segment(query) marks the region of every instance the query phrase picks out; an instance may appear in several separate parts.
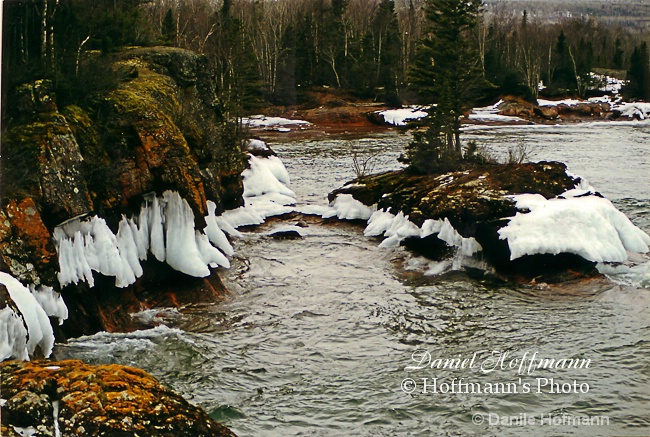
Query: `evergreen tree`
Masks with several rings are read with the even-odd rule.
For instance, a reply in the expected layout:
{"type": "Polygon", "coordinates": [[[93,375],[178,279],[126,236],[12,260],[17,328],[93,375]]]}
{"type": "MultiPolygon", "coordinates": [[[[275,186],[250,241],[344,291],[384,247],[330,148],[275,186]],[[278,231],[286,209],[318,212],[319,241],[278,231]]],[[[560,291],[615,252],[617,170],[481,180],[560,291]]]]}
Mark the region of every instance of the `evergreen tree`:
{"type": "Polygon", "coordinates": [[[408,163],[413,171],[423,173],[449,170],[462,158],[462,148],[460,138],[460,121],[464,111],[470,107],[479,85],[482,83],[478,52],[472,30],[477,26],[482,0],[428,0],[426,7],[426,14],[430,27],[428,37],[421,41],[411,81],[424,101],[435,103],[425,120],[426,132],[415,133],[413,142],[407,147],[406,156],[401,156],[401,161],[408,163]]]}
{"type": "Polygon", "coordinates": [[[621,69],[623,66],[623,57],[624,53],[621,47],[622,46],[622,42],[620,38],[621,37],[617,37],[615,41],[615,51],[614,53],[612,62],[615,69],[621,69]]]}
{"type": "Polygon", "coordinates": [[[630,68],[628,72],[628,77],[629,83],[624,93],[631,98],[645,100],[650,100],[650,55],[647,42],[643,42],[642,44],[634,48],[633,52],[630,59],[630,68]]]}
{"type": "Polygon", "coordinates": [[[563,30],[562,30],[558,36],[553,54],[554,58],[553,63],[554,67],[550,85],[555,88],[570,89],[574,89],[577,87],[576,80],[572,65],[567,38],[563,30]]]}
{"type": "Polygon", "coordinates": [[[175,45],[177,35],[175,22],[173,12],[170,7],[165,15],[162,23],[162,27],[161,31],[162,35],[162,43],[165,45],[175,45]]]}
{"type": "Polygon", "coordinates": [[[398,83],[397,78],[397,74],[399,63],[401,44],[398,28],[397,16],[395,12],[395,5],[393,0],[382,0],[378,7],[378,11],[372,23],[374,28],[375,36],[375,46],[377,51],[376,58],[376,84],[384,90],[383,100],[392,106],[398,106],[399,100],[397,90],[398,83]]]}

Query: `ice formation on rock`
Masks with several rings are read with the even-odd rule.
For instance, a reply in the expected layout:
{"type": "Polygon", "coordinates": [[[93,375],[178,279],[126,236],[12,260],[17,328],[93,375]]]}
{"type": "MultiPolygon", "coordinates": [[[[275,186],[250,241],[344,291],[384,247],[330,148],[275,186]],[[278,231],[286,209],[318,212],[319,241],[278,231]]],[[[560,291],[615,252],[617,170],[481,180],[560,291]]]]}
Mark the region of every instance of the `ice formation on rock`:
{"type": "MultiPolygon", "coordinates": [[[[54,343],[54,337],[52,328],[46,312],[39,303],[36,297],[22,284],[8,273],[0,272],[0,283],[6,287],[12,300],[22,315],[17,314],[9,305],[0,311],[0,360],[11,358],[22,360],[29,360],[29,356],[34,354],[38,347],[46,358],[51,354],[54,343]]],[[[46,302],[54,303],[53,312],[58,313],[60,310],[58,302],[46,302]]]]}
{"type": "Polygon", "coordinates": [[[123,217],[119,224],[117,234],[113,234],[104,219],[95,216],[87,219],[75,219],[58,226],[53,233],[58,247],[60,269],[58,276],[61,286],[86,281],[90,286],[94,286],[93,271],[116,278],[116,287],[127,287],[143,274],[141,261],[146,260],[149,252],[161,262],[167,262],[172,268],[192,276],[203,277],[210,275],[209,266],[229,267],[229,261],[217,248],[232,256],[232,247],[218,225],[214,213],[216,206],[210,201],[208,208],[206,234],[195,232],[194,215],[188,203],[177,192],[166,191],[161,198],[154,196],[143,205],[139,214],[131,218],[123,217]]]}

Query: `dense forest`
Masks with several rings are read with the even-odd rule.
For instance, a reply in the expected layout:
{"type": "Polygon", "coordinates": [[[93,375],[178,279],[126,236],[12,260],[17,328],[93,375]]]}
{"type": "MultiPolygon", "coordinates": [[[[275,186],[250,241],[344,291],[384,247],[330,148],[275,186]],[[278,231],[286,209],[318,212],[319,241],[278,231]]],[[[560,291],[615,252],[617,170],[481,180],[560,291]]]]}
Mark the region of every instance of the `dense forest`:
{"type": "MultiPolygon", "coordinates": [[[[360,98],[381,101],[396,106],[403,102],[416,102],[418,96],[409,87],[422,43],[430,34],[430,22],[425,11],[426,0],[16,0],[4,3],[3,76],[3,112],[13,85],[39,77],[52,78],[59,99],[74,101],[98,88],[111,86],[109,75],[101,68],[102,60],[125,46],[144,45],[171,45],[189,49],[206,55],[218,78],[219,92],[225,108],[238,114],[250,112],[266,104],[309,104],[303,91],[313,87],[344,88],[360,98]]],[[[484,101],[502,94],[515,94],[531,99],[538,97],[540,81],[544,83],[546,95],[571,94],[585,96],[599,84],[588,74],[597,68],[621,76],[627,74],[631,82],[627,92],[631,98],[650,99],[648,34],[638,29],[604,24],[594,18],[574,17],[550,20],[489,5],[483,6],[479,21],[465,41],[473,46],[476,64],[489,86],[483,87],[484,101]]]]}

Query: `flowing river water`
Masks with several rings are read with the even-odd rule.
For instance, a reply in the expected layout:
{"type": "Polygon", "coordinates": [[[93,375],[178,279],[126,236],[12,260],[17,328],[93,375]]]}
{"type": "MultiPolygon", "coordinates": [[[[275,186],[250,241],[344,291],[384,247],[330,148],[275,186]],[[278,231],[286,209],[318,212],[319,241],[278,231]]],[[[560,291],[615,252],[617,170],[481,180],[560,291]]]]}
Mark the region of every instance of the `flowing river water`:
{"type": "MultiPolygon", "coordinates": [[[[302,240],[276,240],[267,235],[275,225],[270,222],[233,241],[236,252],[231,269],[222,273],[233,294],[221,305],[189,307],[183,310],[158,310],[139,314],[165,323],[151,330],[127,334],[97,334],[56,346],[56,358],[80,358],[93,363],[117,363],[142,367],[242,436],[295,436],[496,435],[514,436],[547,435],[629,436],[648,435],[650,427],[650,262],[642,257],[636,270],[578,286],[517,286],[463,271],[452,271],[440,276],[429,276],[403,268],[425,263],[400,249],[379,249],[377,240],[363,237],[362,228],[351,224],[310,223],[302,240]],[[583,368],[519,369],[535,352],[537,358],[590,360],[583,368]],[[435,358],[466,360],[462,368],[436,368],[435,358]],[[475,382],[482,392],[467,392],[475,382]]],[[[564,160],[572,172],[586,177],[646,232],[650,230],[650,122],[543,127],[470,127],[464,139],[474,139],[499,155],[510,146],[525,142],[531,160],[564,160]]],[[[355,152],[363,159],[371,155],[374,172],[398,167],[396,159],[409,139],[408,134],[384,133],[364,138],[344,137],[271,143],[291,174],[299,204],[326,204],[326,194],[354,177],[352,157],[355,152]]]]}

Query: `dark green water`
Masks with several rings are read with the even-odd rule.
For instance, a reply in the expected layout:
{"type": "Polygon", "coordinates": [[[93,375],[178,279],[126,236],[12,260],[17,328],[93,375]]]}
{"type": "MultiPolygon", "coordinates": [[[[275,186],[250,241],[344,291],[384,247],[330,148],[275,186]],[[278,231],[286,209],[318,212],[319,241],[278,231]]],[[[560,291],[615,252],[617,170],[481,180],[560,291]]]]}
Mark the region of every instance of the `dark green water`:
{"type": "MultiPolygon", "coordinates": [[[[435,278],[419,273],[431,267],[401,250],[378,249],[376,240],[364,238],[361,229],[350,225],[310,225],[301,241],[274,240],[265,235],[271,228],[264,226],[234,242],[236,253],[232,268],[223,274],[233,294],[224,304],[158,313],[167,326],[132,334],[100,334],[57,346],[56,356],[82,358],[92,362],[115,362],[143,367],[243,436],[287,436],[501,435],[509,436],[552,435],[624,436],[647,435],[650,431],[650,270],[647,258],[641,259],[639,269],[610,281],[599,281],[583,285],[515,287],[457,270],[435,278]],[[588,369],[542,369],[522,375],[508,365],[512,359],[522,359],[526,353],[542,358],[590,360],[588,369]],[[428,368],[413,370],[413,354],[445,359],[477,357],[473,369],[428,368]],[[464,383],[516,385],[517,393],[452,393],[444,387],[462,378],[464,383]],[[537,390],[538,377],[544,382],[587,384],[587,392],[550,393],[548,385],[537,390]],[[504,367],[489,371],[492,350],[508,357],[504,367]],[[602,423],[588,426],[573,423],[587,416],[602,423]],[[531,392],[523,393],[526,382],[531,392]]],[[[474,130],[467,135],[490,140],[491,148],[503,148],[523,134],[535,147],[533,156],[568,161],[573,172],[586,176],[646,231],[650,231],[650,191],[648,183],[650,124],[643,128],[578,126],[569,131],[548,127],[546,131],[474,130]],[[594,143],[599,137],[609,145],[594,143]]],[[[390,169],[408,137],[392,134],[361,140],[304,141],[274,145],[292,176],[292,185],[302,204],[324,204],[326,193],[353,177],[351,158],[353,149],[382,150],[374,170],[390,169]]]]}

